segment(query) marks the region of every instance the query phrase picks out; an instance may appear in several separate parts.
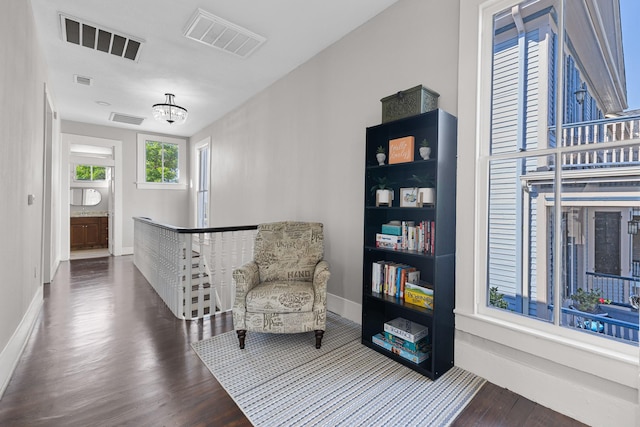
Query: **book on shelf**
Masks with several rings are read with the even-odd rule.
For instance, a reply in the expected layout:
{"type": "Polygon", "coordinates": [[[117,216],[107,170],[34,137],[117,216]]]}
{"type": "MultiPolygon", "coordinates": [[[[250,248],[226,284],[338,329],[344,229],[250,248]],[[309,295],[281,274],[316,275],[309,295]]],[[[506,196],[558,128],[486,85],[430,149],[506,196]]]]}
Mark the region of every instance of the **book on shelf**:
{"type": "Polygon", "coordinates": [[[372,292],[381,293],[403,299],[404,295],[405,284],[409,281],[417,282],[420,276],[420,272],[416,268],[409,265],[385,261],[372,262],[372,267],[371,286],[372,292]]]}
{"type": "Polygon", "coordinates": [[[401,236],[391,235],[379,233],[376,233],[376,247],[381,248],[392,249],[394,250],[401,249],[402,240],[401,236]]]}
{"type": "Polygon", "coordinates": [[[434,304],[434,294],[433,290],[425,286],[421,286],[417,284],[419,282],[412,282],[414,281],[405,283],[405,287],[404,298],[405,302],[427,308],[433,310],[434,304]]]}
{"type": "Polygon", "coordinates": [[[372,337],[372,342],[377,345],[384,348],[389,351],[395,354],[416,364],[421,363],[425,361],[429,358],[429,352],[419,352],[421,351],[414,352],[406,349],[401,346],[397,346],[387,341],[382,334],[378,333],[372,337]]]}
{"type": "Polygon", "coordinates": [[[414,343],[427,336],[428,336],[428,327],[400,317],[384,323],[384,331],[392,334],[406,340],[414,343]]]}
{"type": "Polygon", "coordinates": [[[401,236],[402,230],[401,232],[401,227],[400,225],[390,224],[382,224],[381,229],[381,233],[384,234],[388,235],[401,236]]]}
{"type": "Polygon", "coordinates": [[[414,343],[403,339],[397,336],[385,331],[384,336],[385,340],[395,346],[400,347],[413,352],[418,352],[416,351],[427,353],[430,349],[430,340],[429,335],[421,339],[414,343]]]}
{"type": "Polygon", "coordinates": [[[435,222],[432,220],[424,220],[426,221],[421,221],[416,225],[414,221],[402,221],[400,226],[401,234],[401,249],[422,252],[429,255],[434,254],[435,244],[435,222]]]}

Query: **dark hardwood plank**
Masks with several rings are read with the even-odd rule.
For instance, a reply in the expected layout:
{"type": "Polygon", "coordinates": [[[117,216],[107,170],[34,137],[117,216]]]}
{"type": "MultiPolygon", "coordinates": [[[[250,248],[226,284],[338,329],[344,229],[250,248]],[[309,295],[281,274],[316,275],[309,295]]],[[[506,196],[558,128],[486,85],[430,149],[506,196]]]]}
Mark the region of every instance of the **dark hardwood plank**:
{"type": "Polygon", "coordinates": [[[466,427],[499,426],[510,427],[515,426],[538,427],[558,426],[565,427],[586,427],[586,425],[573,419],[547,408],[508,390],[491,383],[487,382],[476,395],[470,403],[461,413],[452,424],[452,427],[466,427]]]}
{"type": "MultiPolygon", "coordinates": [[[[45,302],[36,326],[0,404],[0,426],[222,426],[243,427],[252,425],[245,416],[190,348],[190,343],[232,330],[233,324],[231,314],[223,314],[205,321],[182,321],[175,318],[133,264],[131,256],[123,256],[70,261],[62,263],[52,284],[45,287],[45,302]]],[[[479,426],[584,426],[580,423],[488,382],[452,425],[460,427],[479,426]]]]}

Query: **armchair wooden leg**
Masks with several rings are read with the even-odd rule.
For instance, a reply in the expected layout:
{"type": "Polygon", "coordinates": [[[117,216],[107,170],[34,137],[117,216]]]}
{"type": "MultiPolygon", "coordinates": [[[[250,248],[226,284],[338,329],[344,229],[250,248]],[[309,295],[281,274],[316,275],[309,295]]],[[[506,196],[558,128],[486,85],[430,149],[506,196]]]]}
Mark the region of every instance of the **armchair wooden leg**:
{"type": "Polygon", "coordinates": [[[236,330],[239,342],[239,345],[240,349],[244,349],[245,348],[245,344],[246,330],[236,330]]]}
{"type": "Polygon", "coordinates": [[[321,348],[321,342],[323,337],[324,331],[320,330],[316,330],[315,332],[316,344],[315,346],[317,350],[321,348]]]}

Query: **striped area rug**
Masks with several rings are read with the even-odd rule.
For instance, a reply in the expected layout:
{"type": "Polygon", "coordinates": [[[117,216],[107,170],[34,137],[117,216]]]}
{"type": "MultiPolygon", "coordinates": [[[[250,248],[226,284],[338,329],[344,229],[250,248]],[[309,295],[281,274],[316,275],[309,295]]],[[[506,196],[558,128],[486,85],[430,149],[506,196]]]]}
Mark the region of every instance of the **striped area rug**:
{"type": "Polygon", "coordinates": [[[453,421],[484,383],[483,379],[456,367],[450,370],[435,382],[360,344],[360,326],[331,313],[327,319],[327,330],[320,350],[315,349],[314,334],[267,334],[247,332],[246,349],[240,350],[235,332],[229,332],[192,344],[193,349],[253,424],[260,427],[268,426],[447,426],[453,421]]]}

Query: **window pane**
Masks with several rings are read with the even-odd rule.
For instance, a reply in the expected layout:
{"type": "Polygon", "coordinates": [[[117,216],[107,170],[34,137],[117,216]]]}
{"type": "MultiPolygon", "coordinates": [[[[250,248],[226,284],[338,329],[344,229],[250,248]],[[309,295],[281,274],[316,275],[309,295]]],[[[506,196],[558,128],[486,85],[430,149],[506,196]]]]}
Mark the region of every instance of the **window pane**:
{"type": "Polygon", "coordinates": [[[544,194],[548,192],[553,195],[553,182],[547,169],[548,161],[547,156],[533,156],[523,158],[491,161],[489,174],[488,259],[488,305],[545,320],[552,320],[552,303],[550,283],[553,276],[546,261],[551,255],[552,246],[547,232],[553,229],[548,226],[553,215],[553,209],[548,207],[544,194]]]}
{"type": "Polygon", "coordinates": [[[178,161],[178,144],[168,144],[166,143],[162,145],[163,155],[163,182],[170,183],[177,183],[179,178],[178,161]]]}
{"type": "MultiPolygon", "coordinates": [[[[493,60],[492,65],[492,116],[491,120],[492,134],[490,149],[492,154],[515,152],[538,148],[538,127],[542,121],[549,118],[545,105],[541,105],[541,100],[547,98],[540,96],[540,80],[548,81],[546,73],[552,72],[555,38],[551,24],[552,18],[549,14],[545,15],[520,16],[520,18],[532,22],[519,30],[513,18],[512,8],[494,16],[493,60]]],[[[549,96],[553,95],[553,87],[549,87],[549,96]]]]}
{"type": "Polygon", "coordinates": [[[163,179],[162,170],[163,161],[162,156],[162,144],[159,142],[147,141],[145,155],[146,182],[162,182],[163,179]]]}
{"type": "Polygon", "coordinates": [[[78,180],[84,180],[88,181],[91,180],[91,166],[87,165],[77,165],[75,171],[75,179],[78,180]]]}
{"type": "MultiPolygon", "coordinates": [[[[562,186],[563,236],[562,278],[563,298],[561,324],[591,334],[627,342],[638,343],[638,312],[631,305],[630,296],[640,294],[640,278],[633,246],[638,244],[635,223],[636,219],[640,224],[640,178],[635,170],[640,158],[640,144],[615,148],[569,152],[563,156],[562,186]]],[[[605,126],[610,126],[614,123],[629,122],[634,120],[622,117],[604,121],[605,126]]],[[[585,138],[580,145],[595,145],[601,142],[585,138]]],[[[583,127],[590,125],[568,125],[564,128],[583,127]]]]}
{"type": "Polygon", "coordinates": [[[93,180],[105,180],[106,178],[106,168],[104,167],[94,166],[92,176],[93,176],[93,180]]]}

